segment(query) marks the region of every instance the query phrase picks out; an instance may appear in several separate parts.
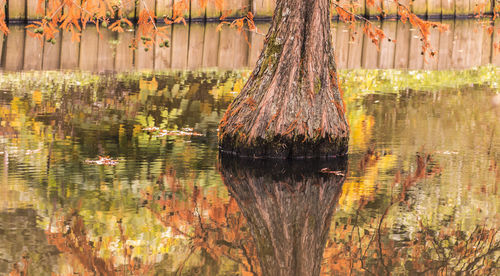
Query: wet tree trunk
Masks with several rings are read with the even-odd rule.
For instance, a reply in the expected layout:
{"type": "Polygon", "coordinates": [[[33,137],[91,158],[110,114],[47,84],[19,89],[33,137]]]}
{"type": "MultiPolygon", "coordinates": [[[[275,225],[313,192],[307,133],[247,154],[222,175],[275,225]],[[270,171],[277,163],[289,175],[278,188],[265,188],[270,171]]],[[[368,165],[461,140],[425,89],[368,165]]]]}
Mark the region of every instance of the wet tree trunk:
{"type": "Polygon", "coordinates": [[[330,9],[329,0],[278,0],[272,25],[266,37],[264,49],[251,76],[241,92],[229,107],[219,126],[219,142],[221,151],[249,157],[292,158],[309,157],[332,157],[346,153],[349,133],[349,129],[345,116],[345,107],[338,86],[338,79],[330,34],[330,9]]]}
{"type": "Polygon", "coordinates": [[[230,158],[222,158],[220,169],[224,183],[236,201],[246,219],[256,247],[262,275],[285,276],[297,275],[304,276],[315,276],[320,274],[324,248],[326,243],[333,214],[342,190],[347,164],[345,158],[339,158],[330,163],[306,161],[291,164],[279,163],[268,160],[250,160],[230,158]],[[325,167],[339,171],[339,174],[323,174],[318,171],[325,167]]]}

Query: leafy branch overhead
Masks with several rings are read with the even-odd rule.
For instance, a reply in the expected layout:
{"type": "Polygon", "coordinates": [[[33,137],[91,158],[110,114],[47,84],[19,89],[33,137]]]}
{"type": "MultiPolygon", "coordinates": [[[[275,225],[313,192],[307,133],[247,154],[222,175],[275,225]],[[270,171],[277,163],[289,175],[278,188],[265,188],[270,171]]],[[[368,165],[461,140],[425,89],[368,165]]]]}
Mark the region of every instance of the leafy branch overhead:
{"type": "MultiPolygon", "coordinates": [[[[246,35],[246,31],[259,33],[254,22],[254,16],[247,5],[230,7],[222,0],[182,0],[172,1],[163,8],[172,10],[171,16],[161,15],[150,1],[142,0],[38,0],[36,9],[36,13],[44,17],[27,26],[29,35],[51,43],[55,43],[56,35],[61,30],[72,33],[72,41],[79,41],[82,30],[89,24],[95,25],[99,33],[100,28],[105,28],[115,32],[123,32],[137,26],[136,37],[131,41],[130,48],[136,49],[141,42],[146,52],[156,43],[161,47],[169,47],[168,25],[179,23],[185,24],[192,5],[204,11],[209,5],[214,8],[220,13],[218,31],[225,25],[234,28],[246,35]],[[135,19],[131,19],[128,12],[132,6],[137,12],[135,19]],[[240,14],[235,18],[234,14],[240,14]]],[[[386,39],[395,43],[395,40],[387,36],[384,32],[374,21],[383,19],[389,14],[388,10],[391,6],[396,12],[397,17],[404,23],[409,22],[419,33],[422,44],[422,55],[434,56],[437,52],[431,47],[430,34],[432,28],[436,28],[440,31],[445,31],[449,28],[444,24],[428,21],[421,18],[412,11],[412,4],[407,5],[402,0],[392,0],[389,6],[382,0],[369,0],[365,2],[367,8],[376,9],[379,15],[375,18],[369,18],[359,15],[359,3],[351,1],[330,1],[333,9],[341,21],[349,23],[352,29],[357,22],[363,24],[363,31],[378,48],[382,40],[386,39]]],[[[491,23],[500,15],[500,1],[496,0],[491,16],[486,14],[491,1],[485,0],[475,5],[473,11],[476,17],[489,19],[483,25],[491,34],[494,30],[491,23]]],[[[9,31],[6,21],[5,9],[0,9],[0,31],[7,35],[9,31]]],[[[7,6],[7,0],[0,0],[0,6],[7,6]]],[[[494,45],[495,49],[500,51],[500,45],[494,45]]]]}

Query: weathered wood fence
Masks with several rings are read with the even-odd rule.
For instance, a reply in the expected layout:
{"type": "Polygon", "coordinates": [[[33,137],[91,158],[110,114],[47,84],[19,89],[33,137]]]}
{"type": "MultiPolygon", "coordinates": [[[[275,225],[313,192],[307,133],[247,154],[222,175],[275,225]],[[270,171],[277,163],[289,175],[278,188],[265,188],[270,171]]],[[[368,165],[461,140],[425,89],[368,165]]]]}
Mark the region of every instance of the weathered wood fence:
{"type": "MultiPolygon", "coordinates": [[[[405,0],[416,14],[433,18],[441,18],[464,17],[473,15],[475,7],[480,4],[487,3],[485,12],[489,13],[493,10],[496,0],[405,0]]],[[[257,18],[265,19],[271,17],[274,11],[275,4],[275,0],[225,0],[224,4],[227,11],[231,10],[230,17],[237,17],[242,15],[251,10],[257,18]]],[[[37,6],[38,0],[9,0],[6,7],[8,22],[21,22],[39,19],[44,15],[37,14],[37,6]]],[[[375,7],[370,7],[366,5],[367,0],[339,0],[339,2],[348,1],[357,5],[356,13],[362,15],[369,17],[379,16],[382,10],[386,11],[386,16],[396,16],[396,9],[392,0],[377,1],[375,7]]],[[[190,12],[184,16],[194,21],[202,21],[219,18],[221,14],[214,5],[209,3],[206,8],[201,9],[197,2],[200,0],[190,0],[190,12]]],[[[173,4],[178,0],[138,0],[144,1],[149,9],[154,9],[159,18],[172,15],[173,4]]],[[[128,18],[135,18],[144,7],[140,2],[133,0],[123,1],[128,18]]]]}
{"type": "MultiPolygon", "coordinates": [[[[171,47],[165,48],[155,47],[147,52],[143,49],[131,50],[128,46],[135,35],[134,32],[115,33],[108,30],[101,30],[99,34],[95,28],[90,26],[82,32],[81,42],[71,42],[71,33],[61,32],[57,34],[57,44],[46,43],[41,44],[39,40],[28,35],[23,26],[12,26],[10,36],[4,37],[0,36],[0,70],[36,70],[77,69],[96,72],[115,71],[185,69],[199,69],[208,68],[235,69],[252,68],[258,59],[264,43],[264,36],[253,33],[247,33],[249,42],[235,30],[226,28],[220,32],[216,30],[218,23],[193,23],[186,26],[182,25],[170,26],[171,47]]],[[[500,36],[496,31],[492,34],[485,29],[477,26],[476,20],[452,20],[443,22],[450,25],[450,30],[442,33],[433,29],[431,35],[432,47],[438,54],[433,58],[424,59],[421,53],[421,43],[416,31],[406,24],[396,21],[383,21],[380,28],[396,42],[383,41],[379,51],[369,38],[363,35],[361,29],[351,29],[343,23],[334,24],[332,30],[337,64],[340,69],[369,68],[396,69],[424,69],[429,70],[462,69],[489,64],[500,66],[500,54],[494,52],[493,43],[500,43],[500,36]],[[350,40],[353,35],[356,40],[350,40]]],[[[258,23],[258,27],[262,32],[266,32],[270,23],[258,23]]]]}

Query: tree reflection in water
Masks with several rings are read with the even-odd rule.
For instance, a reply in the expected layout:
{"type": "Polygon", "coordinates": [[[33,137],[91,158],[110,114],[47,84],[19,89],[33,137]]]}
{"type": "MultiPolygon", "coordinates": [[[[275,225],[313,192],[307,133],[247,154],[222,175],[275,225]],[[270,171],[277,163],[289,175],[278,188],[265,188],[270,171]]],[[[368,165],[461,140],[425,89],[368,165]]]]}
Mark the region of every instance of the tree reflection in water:
{"type": "Polygon", "coordinates": [[[347,159],[341,158],[334,160],[313,161],[249,160],[235,159],[223,156],[220,162],[220,171],[224,182],[231,194],[236,200],[246,220],[254,240],[261,269],[262,275],[320,275],[324,248],[326,243],[333,214],[341,192],[346,173],[347,159]]]}

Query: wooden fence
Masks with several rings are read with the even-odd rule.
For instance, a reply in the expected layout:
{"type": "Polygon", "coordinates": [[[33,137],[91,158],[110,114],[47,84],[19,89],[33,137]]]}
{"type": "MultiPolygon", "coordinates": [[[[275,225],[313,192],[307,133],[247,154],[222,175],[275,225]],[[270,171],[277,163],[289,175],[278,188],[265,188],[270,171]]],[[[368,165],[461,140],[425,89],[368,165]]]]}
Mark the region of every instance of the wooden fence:
{"type": "MultiPolygon", "coordinates": [[[[254,66],[260,54],[264,41],[264,36],[254,33],[248,33],[248,43],[243,34],[227,28],[217,32],[217,23],[194,23],[187,25],[173,25],[170,30],[171,44],[169,48],[156,47],[147,52],[143,49],[131,50],[128,46],[135,35],[134,32],[116,33],[102,29],[100,35],[94,27],[89,27],[83,31],[80,43],[71,41],[71,34],[64,32],[58,33],[57,44],[43,43],[28,35],[23,26],[12,26],[10,36],[4,37],[0,36],[0,70],[34,70],[77,69],[96,72],[142,70],[193,69],[211,68],[232,69],[250,68],[254,66]]],[[[406,24],[396,21],[382,21],[381,28],[393,39],[393,43],[384,39],[379,51],[370,39],[364,37],[360,28],[351,29],[343,23],[333,24],[333,37],[338,67],[342,69],[362,68],[401,69],[424,69],[428,70],[447,69],[463,69],[492,63],[500,67],[500,54],[494,52],[493,43],[500,43],[500,35],[496,32],[490,34],[486,29],[478,27],[475,20],[452,20],[443,22],[451,26],[447,32],[431,31],[431,47],[439,53],[435,57],[425,60],[421,53],[421,42],[415,30],[406,24]],[[356,40],[350,40],[353,35],[356,40]]],[[[258,28],[265,33],[269,27],[269,23],[259,23],[258,28]]],[[[495,27],[500,27],[498,19],[495,27]]]]}
{"type": "MultiPolygon", "coordinates": [[[[486,12],[490,13],[494,7],[496,0],[402,0],[409,5],[416,14],[433,18],[463,17],[473,15],[475,6],[487,2],[486,12]]],[[[275,0],[224,0],[224,10],[230,11],[229,17],[237,17],[242,15],[251,10],[257,18],[270,18],[274,12],[275,0]]],[[[7,20],[10,22],[22,22],[41,18],[43,15],[36,13],[38,0],[12,0],[7,2],[7,20]]],[[[357,7],[355,13],[369,17],[379,16],[383,9],[388,17],[396,15],[396,9],[393,5],[393,0],[388,0],[376,1],[376,6],[372,7],[368,7],[365,0],[340,0],[339,4],[345,1],[353,2],[357,7]]],[[[197,21],[201,21],[219,18],[221,12],[217,10],[214,4],[209,3],[206,8],[201,9],[197,2],[200,0],[190,0],[190,10],[184,17],[197,21]]],[[[173,3],[180,0],[138,0],[144,1],[149,9],[154,9],[159,18],[172,15],[173,3]]],[[[145,6],[134,0],[123,0],[126,13],[129,18],[134,18],[145,6]]]]}

